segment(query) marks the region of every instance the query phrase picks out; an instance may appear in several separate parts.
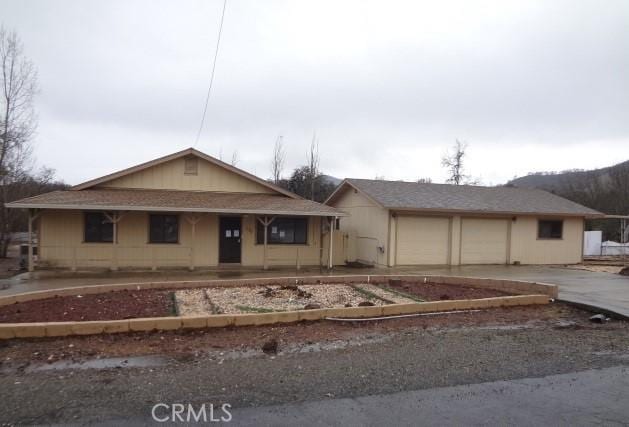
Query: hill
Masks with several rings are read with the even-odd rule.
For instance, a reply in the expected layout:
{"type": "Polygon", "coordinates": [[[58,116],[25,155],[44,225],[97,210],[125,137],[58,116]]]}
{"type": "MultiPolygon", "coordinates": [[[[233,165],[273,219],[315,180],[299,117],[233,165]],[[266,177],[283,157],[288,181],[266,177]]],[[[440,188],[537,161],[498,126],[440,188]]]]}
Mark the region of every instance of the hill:
{"type": "Polygon", "coordinates": [[[549,191],[562,191],[569,187],[574,186],[577,182],[581,185],[588,181],[594,180],[599,182],[604,187],[608,187],[614,183],[615,178],[619,175],[624,176],[629,168],[629,160],[615,165],[599,169],[587,170],[570,170],[559,172],[537,172],[511,180],[508,184],[520,187],[533,188],[540,188],[549,191]]]}
{"type": "MultiPolygon", "coordinates": [[[[573,201],[607,214],[629,215],[629,160],[613,166],[591,170],[575,170],[560,172],[546,172],[530,174],[510,181],[507,185],[530,188],[537,188],[552,192],[573,201]]],[[[604,221],[590,221],[587,226],[591,229],[602,229],[605,234],[604,238],[619,241],[619,228],[615,221],[606,220],[604,221]]]]}

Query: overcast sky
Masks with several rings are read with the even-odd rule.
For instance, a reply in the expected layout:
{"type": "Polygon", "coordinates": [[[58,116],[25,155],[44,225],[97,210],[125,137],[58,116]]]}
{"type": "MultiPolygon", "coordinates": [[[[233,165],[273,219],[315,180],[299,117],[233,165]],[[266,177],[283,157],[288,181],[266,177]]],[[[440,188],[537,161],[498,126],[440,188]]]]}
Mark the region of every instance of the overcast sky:
{"type": "MultiPolygon", "coordinates": [[[[269,177],[272,147],[278,134],[284,137],[288,157],[286,171],[304,163],[308,145],[315,130],[319,141],[322,171],[333,176],[414,180],[425,176],[442,183],[446,177],[439,159],[456,138],[468,142],[468,172],[486,184],[498,184],[531,171],[602,167],[629,159],[629,1],[408,1],[258,1],[228,0],[212,98],[198,149],[229,161],[234,150],[239,150],[239,167],[263,177],[269,177]]],[[[59,178],[73,184],[192,146],[201,119],[223,0],[181,1],[68,1],[0,0],[0,24],[17,31],[39,72],[41,92],[37,99],[39,129],[34,145],[37,162],[55,168],[59,178]]]]}

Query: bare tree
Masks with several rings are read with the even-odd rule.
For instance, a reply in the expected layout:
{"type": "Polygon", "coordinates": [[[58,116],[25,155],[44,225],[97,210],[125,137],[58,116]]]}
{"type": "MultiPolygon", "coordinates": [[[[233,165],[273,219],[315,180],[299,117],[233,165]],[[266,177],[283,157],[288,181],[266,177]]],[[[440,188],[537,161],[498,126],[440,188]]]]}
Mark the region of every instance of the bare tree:
{"type": "Polygon", "coordinates": [[[272,164],[271,164],[273,180],[275,184],[279,184],[282,177],[281,177],[284,166],[285,160],[285,154],[283,144],[283,138],[280,134],[276,140],[273,153],[272,164]]]}
{"type": "Polygon", "coordinates": [[[239,160],[239,153],[237,149],[233,152],[231,160],[231,162],[230,162],[232,166],[237,166],[237,164],[239,160]]]}
{"type": "Polygon", "coordinates": [[[310,199],[313,200],[315,199],[315,191],[316,181],[318,177],[319,173],[319,155],[318,142],[316,136],[314,132],[308,154],[308,169],[310,192],[310,199]]]}
{"type": "Polygon", "coordinates": [[[456,185],[460,185],[468,182],[469,176],[464,174],[464,159],[466,154],[467,144],[462,142],[457,139],[455,144],[453,153],[447,152],[442,158],[442,165],[447,169],[449,176],[446,182],[456,185]]]}
{"type": "Polygon", "coordinates": [[[423,184],[427,184],[432,183],[432,179],[429,177],[425,177],[427,178],[421,178],[417,179],[417,183],[423,184]]]}
{"type": "Polygon", "coordinates": [[[37,73],[33,63],[24,56],[22,43],[15,32],[9,32],[0,27],[0,185],[1,189],[0,194],[0,257],[6,257],[8,246],[10,242],[10,229],[9,212],[5,205],[9,200],[9,187],[12,183],[21,181],[28,175],[31,150],[30,141],[36,129],[36,117],[33,105],[34,97],[38,91],[37,73]]]}

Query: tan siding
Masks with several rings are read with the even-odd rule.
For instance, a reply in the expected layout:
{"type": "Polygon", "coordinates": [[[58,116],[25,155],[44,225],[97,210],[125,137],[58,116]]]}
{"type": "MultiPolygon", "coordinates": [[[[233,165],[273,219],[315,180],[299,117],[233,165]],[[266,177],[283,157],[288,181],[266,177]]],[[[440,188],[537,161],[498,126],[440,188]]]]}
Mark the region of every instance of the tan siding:
{"type": "MultiPolygon", "coordinates": [[[[333,265],[344,265],[347,260],[346,255],[348,251],[347,247],[349,239],[346,233],[339,230],[335,230],[333,236],[333,265]]],[[[328,252],[329,244],[329,234],[327,233],[323,236],[322,247],[322,265],[327,266],[329,258],[328,252]]]]}
{"type": "Polygon", "coordinates": [[[130,174],[99,185],[102,188],[127,188],[162,189],[193,191],[212,191],[235,192],[268,193],[275,193],[271,189],[237,174],[202,159],[198,159],[198,175],[185,175],[185,158],[180,158],[130,174]]]}
{"type": "MultiPolygon", "coordinates": [[[[119,222],[118,241],[116,248],[118,267],[165,267],[169,266],[186,267],[190,266],[190,257],[194,252],[195,266],[213,266],[217,264],[218,245],[217,224],[217,216],[205,215],[196,226],[194,246],[191,237],[191,226],[185,219],[185,214],[180,215],[180,242],[176,244],[148,244],[148,213],[140,212],[127,212],[119,222]]],[[[41,215],[41,259],[44,265],[66,267],[111,267],[114,245],[107,243],[83,243],[83,213],[75,211],[49,211],[41,215]]]]}
{"type": "MultiPolygon", "coordinates": [[[[380,207],[367,198],[351,189],[347,189],[344,193],[339,196],[332,205],[346,212],[351,216],[340,218],[341,230],[353,236],[355,243],[355,252],[356,260],[383,266],[387,264],[389,246],[388,245],[388,210],[380,207]],[[385,253],[380,252],[379,246],[385,247],[385,253]]],[[[348,253],[353,252],[348,249],[348,253]]]]}
{"type": "Polygon", "coordinates": [[[564,219],[563,230],[563,238],[558,240],[542,239],[537,239],[538,218],[518,216],[516,221],[512,223],[512,235],[511,258],[512,262],[518,261],[523,264],[564,264],[577,263],[581,261],[583,226],[583,218],[570,218],[564,219]]]}
{"type": "Polygon", "coordinates": [[[461,249],[461,264],[505,264],[507,261],[508,245],[508,219],[470,218],[462,218],[461,249]]]}
{"type": "Polygon", "coordinates": [[[432,217],[410,216],[398,216],[397,244],[396,261],[397,265],[444,265],[448,263],[449,245],[449,235],[450,219],[445,217],[432,217]]]}

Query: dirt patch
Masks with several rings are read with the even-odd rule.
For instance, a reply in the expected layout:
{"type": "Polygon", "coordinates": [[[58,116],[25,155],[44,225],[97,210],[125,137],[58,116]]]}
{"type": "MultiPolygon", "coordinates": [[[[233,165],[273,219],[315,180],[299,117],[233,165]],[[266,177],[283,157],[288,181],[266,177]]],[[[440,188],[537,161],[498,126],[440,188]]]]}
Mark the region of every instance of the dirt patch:
{"type": "Polygon", "coordinates": [[[105,293],[50,298],[19,303],[0,307],[0,323],[43,322],[117,320],[134,318],[174,316],[174,309],[173,292],[169,290],[140,290],[138,291],[120,291],[105,293]]]}
{"type": "Polygon", "coordinates": [[[354,287],[364,292],[368,295],[373,295],[378,298],[382,299],[391,303],[399,304],[403,304],[419,302],[421,301],[421,299],[400,293],[396,291],[372,284],[355,284],[354,287]]]}
{"type": "Polygon", "coordinates": [[[474,299],[498,297],[514,295],[503,291],[459,285],[445,284],[426,282],[391,281],[381,284],[383,287],[418,297],[425,301],[453,300],[466,299],[474,299]]]}

